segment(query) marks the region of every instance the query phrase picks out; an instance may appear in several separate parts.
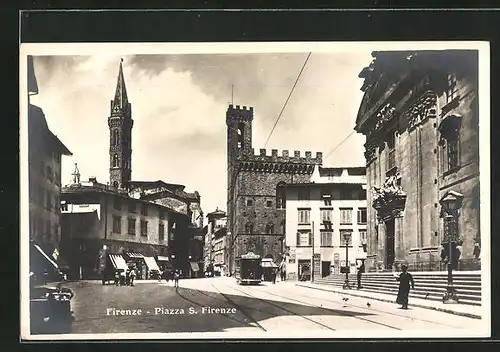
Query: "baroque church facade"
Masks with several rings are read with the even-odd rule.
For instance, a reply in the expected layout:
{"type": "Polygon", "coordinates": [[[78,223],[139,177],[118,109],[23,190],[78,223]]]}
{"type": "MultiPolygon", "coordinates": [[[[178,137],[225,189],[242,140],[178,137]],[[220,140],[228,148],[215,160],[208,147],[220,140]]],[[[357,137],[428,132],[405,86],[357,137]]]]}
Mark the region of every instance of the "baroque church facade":
{"type": "Polygon", "coordinates": [[[453,235],[455,243],[462,244],[461,261],[463,270],[474,270],[480,266],[479,253],[480,244],[479,207],[479,126],[478,91],[478,51],[445,50],[441,51],[393,52],[373,52],[374,61],[358,75],[365,80],[361,89],[364,93],[357,117],[355,131],[366,135],[365,154],[366,159],[368,215],[367,270],[399,269],[401,263],[406,262],[412,270],[444,270],[440,254],[448,235],[453,235]],[[445,209],[443,200],[452,197],[459,208],[452,215],[445,209]]]}
{"type": "Polygon", "coordinates": [[[273,149],[270,156],[264,148],[256,156],[252,143],[252,124],[254,116],[254,108],[230,104],[226,113],[227,139],[227,211],[228,231],[226,244],[228,252],[229,271],[233,272],[235,258],[250,252],[273,259],[275,263],[279,263],[283,259],[287,246],[285,242],[285,184],[309,182],[316,167],[322,164],[322,153],[318,152],[314,158],[309,150],[302,157],[300,151],[295,151],[292,156],[287,149],[278,156],[278,150],[273,149]]]}

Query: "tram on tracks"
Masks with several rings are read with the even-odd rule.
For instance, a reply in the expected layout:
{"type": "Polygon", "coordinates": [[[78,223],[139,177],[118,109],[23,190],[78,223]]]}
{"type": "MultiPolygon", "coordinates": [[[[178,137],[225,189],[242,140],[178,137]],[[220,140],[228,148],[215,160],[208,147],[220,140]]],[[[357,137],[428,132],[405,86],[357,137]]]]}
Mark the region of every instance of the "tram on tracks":
{"type": "Polygon", "coordinates": [[[252,252],[248,252],[248,253],[237,258],[235,262],[235,276],[236,280],[239,285],[246,284],[260,284],[262,280],[262,270],[261,263],[262,257],[252,252]]]}

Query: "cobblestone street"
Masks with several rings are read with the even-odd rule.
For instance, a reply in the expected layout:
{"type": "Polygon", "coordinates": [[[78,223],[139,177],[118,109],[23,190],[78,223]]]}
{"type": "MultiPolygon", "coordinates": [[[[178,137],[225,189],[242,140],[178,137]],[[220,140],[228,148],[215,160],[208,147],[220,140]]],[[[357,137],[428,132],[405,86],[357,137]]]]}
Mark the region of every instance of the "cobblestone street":
{"type": "Polygon", "coordinates": [[[451,315],[446,313],[418,308],[412,308],[406,311],[400,310],[397,305],[378,301],[371,302],[368,308],[366,299],[351,297],[346,303],[341,295],[296,286],[293,282],[279,282],[275,285],[267,284],[256,286],[237,286],[233,279],[225,278],[181,280],[180,287],[176,289],[172,282],[152,282],[138,283],[133,287],[124,286],[104,285],[96,281],[75,282],[70,284],[75,293],[72,305],[76,320],[73,325],[73,334],[93,333],[169,333],[192,332],[255,332],[304,331],[379,331],[395,332],[424,330],[443,333],[461,331],[466,336],[467,330],[482,320],[451,315]]]}

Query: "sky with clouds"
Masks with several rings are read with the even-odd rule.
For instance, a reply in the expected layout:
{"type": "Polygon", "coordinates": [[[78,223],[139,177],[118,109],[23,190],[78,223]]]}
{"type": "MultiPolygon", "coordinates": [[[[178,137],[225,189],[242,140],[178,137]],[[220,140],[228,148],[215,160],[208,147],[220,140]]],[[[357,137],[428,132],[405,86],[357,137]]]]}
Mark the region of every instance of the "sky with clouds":
{"type": "MultiPolygon", "coordinates": [[[[231,86],[234,85],[234,105],[254,106],[253,143],[256,153],[263,148],[274,124],[309,53],[266,53],[262,54],[217,54],[137,55],[122,56],[127,92],[131,103],[134,126],[132,133],[132,180],[162,180],[186,185],[186,191],[200,191],[204,213],[226,208],[226,136],[225,113],[231,100],[231,86]]],[[[114,97],[120,57],[107,55],[85,56],[34,56],[34,63],[40,94],[30,97],[31,103],[41,107],[45,114],[49,127],[73,153],[73,157],[63,157],[62,174],[63,185],[70,183],[74,162],[78,164],[83,181],[94,175],[102,183],[109,181],[109,132],[107,122],[110,112],[110,101],[114,97]]],[[[365,164],[363,153],[364,136],[355,133],[333,153],[325,158],[340,142],[352,132],[362,95],[359,72],[372,61],[371,50],[358,52],[312,53],[283,114],[266,147],[279,150],[324,152],[323,166],[361,166],[365,164]]]]}

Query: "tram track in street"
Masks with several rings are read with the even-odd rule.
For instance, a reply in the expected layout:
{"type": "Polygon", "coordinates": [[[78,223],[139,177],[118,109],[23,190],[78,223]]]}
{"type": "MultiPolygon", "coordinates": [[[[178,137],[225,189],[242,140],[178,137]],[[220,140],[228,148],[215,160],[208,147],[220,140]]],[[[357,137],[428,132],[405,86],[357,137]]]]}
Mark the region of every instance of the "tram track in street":
{"type": "MultiPolygon", "coordinates": [[[[350,302],[349,306],[365,310],[365,311],[376,312],[390,315],[408,319],[409,320],[415,320],[427,323],[429,323],[455,328],[459,328],[457,327],[458,326],[441,323],[436,322],[431,320],[423,319],[406,315],[403,315],[390,312],[378,309],[370,308],[369,309],[363,306],[359,305],[351,304],[350,302]]],[[[328,299],[320,299],[327,302],[334,303],[338,304],[339,302],[328,299]]],[[[295,293],[295,294],[309,299],[311,298],[303,294],[295,293]]]]}
{"type": "MultiPolygon", "coordinates": [[[[254,322],[257,326],[251,325],[253,324],[245,321],[241,321],[230,316],[230,315],[223,313],[220,314],[232,321],[240,324],[244,324],[252,327],[256,327],[262,329],[266,331],[263,327],[261,327],[259,323],[255,321],[254,322]]],[[[180,297],[186,301],[199,307],[202,308],[207,306],[207,304],[201,304],[187,297],[179,292],[178,288],[176,288],[176,294],[180,297]]],[[[205,294],[199,290],[187,289],[188,290],[197,292],[212,299],[213,299],[219,300],[224,301],[215,297],[205,294]]],[[[251,317],[247,315],[244,311],[240,309],[240,310],[247,318],[251,318],[251,317]]],[[[234,305],[234,303],[229,300],[228,300],[230,303],[234,305]]],[[[238,307],[234,306],[237,308],[240,308],[238,307]]]]}
{"type": "MultiPolygon", "coordinates": [[[[275,307],[292,314],[293,316],[297,316],[310,322],[316,325],[322,326],[322,327],[332,331],[336,331],[336,329],[307,317],[301,315],[294,312],[293,311],[283,307],[278,304],[270,302],[255,296],[253,296],[241,290],[231,287],[234,290],[244,294],[250,298],[258,300],[267,304],[275,307]]],[[[216,287],[212,283],[212,285],[218,292],[220,294],[229,301],[233,304],[241,309],[242,306],[238,304],[231,299],[225,294],[223,293],[216,287]]],[[[280,316],[272,312],[267,311],[263,311],[263,312],[277,316],[280,316]]],[[[254,308],[246,307],[246,308],[254,310],[254,308]]],[[[247,315],[246,312],[243,314],[247,315]]],[[[252,318],[254,321],[256,320],[252,318]]]]}
{"type": "MultiPolygon", "coordinates": [[[[352,314],[347,313],[340,310],[336,310],[318,305],[284,296],[273,293],[271,293],[258,289],[259,292],[266,293],[270,295],[278,297],[283,298],[303,304],[305,303],[309,305],[342,315],[343,316],[350,317],[370,323],[374,324],[392,329],[401,331],[402,329],[398,327],[391,325],[375,321],[369,319],[356,316],[352,314]]],[[[265,300],[255,296],[253,296],[245,292],[238,289],[234,289],[237,291],[243,293],[252,298],[260,300],[269,304],[279,306],[279,305],[275,304],[271,304],[271,303],[265,300]]],[[[314,320],[301,316],[303,318],[310,320],[314,322],[314,320]]],[[[323,325],[322,323],[315,322],[316,324],[323,325]]],[[[328,327],[328,329],[335,330],[329,327],[328,327]]],[[[282,309],[284,308],[279,307],[282,309]]]]}

